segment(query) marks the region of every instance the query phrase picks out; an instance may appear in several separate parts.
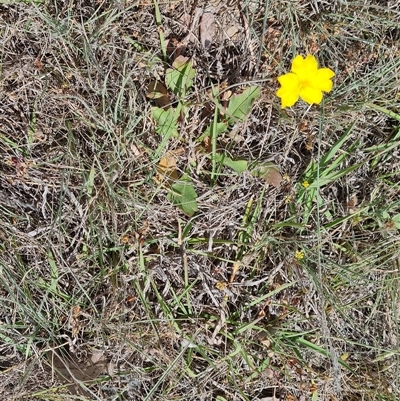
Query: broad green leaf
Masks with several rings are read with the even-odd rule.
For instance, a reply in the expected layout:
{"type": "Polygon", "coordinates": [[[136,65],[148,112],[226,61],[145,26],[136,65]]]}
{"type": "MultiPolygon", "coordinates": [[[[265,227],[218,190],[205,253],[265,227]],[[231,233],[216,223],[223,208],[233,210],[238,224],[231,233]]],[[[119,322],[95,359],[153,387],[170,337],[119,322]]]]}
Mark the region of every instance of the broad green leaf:
{"type": "Polygon", "coordinates": [[[172,185],[171,190],[167,196],[168,199],[177,206],[182,209],[183,212],[189,216],[191,216],[198,211],[197,200],[197,194],[192,183],[191,179],[185,174],[179,181],[172,185]]]}
{"type": "Polygon", "coordinates": [[[152,111],[153,118],[156,120],[157,124],[156,132],[165,138],[178,137],[177,116],[175,112],[175,109],[171,108],[167,110],[153,106],[152,111]]]}
{"type": "Polygon", "coordinates": [[[59,276],[58,268],[57,267],[53,253],[49,250],[48,251],[48,261],[50,268],[51,276],[51,280],[50,289],[55,293],[57,292],[57,288],[59,276]]]}
{"type": "Polygon", "coordinates": [[[233,124],[238,121],[245,121],[251,110],[252,106],[254,102],[260,95],[260,87],[256,86],[252,86],[247,89],[241,94],[232,96],[229,101],[229,105],[226,113],[229,119],[229,123],[233,124]]]}
{"type": "Polygon", "coordinates": [[[186,96],[189,90],[193,85],[194,81],[195,71],[192,66],[192,62],[186,57],[178,56],[172,65],[172,68],[166,69],[165,81],[170,90],[177,96],[182,98],[186,96]]]}
{"type": "Polygon", "coordinates": [[[233,160],[224,154],[215,153],[215,157],[217,162],[222,164],[223,165],[232,169],[237,173],[239,174],[247,170],[247,161],[245,160],[233,160]]]}

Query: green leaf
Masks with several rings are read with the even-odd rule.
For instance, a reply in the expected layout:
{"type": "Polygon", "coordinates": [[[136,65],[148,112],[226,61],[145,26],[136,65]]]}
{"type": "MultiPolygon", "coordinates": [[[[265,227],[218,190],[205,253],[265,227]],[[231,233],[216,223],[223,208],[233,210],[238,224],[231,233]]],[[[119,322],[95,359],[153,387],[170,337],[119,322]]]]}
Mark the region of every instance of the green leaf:
{"type": "Polygon", "coordinates": [[[191,216],[198,211],[197,200],[197,194],[195,190],[191,180],[189,176],[185,175],[179,181],[172,185],[171,190],[167,196],[168,199],[182,210],[186,215],[191,216]]]}
{"type": "MultiPolygon", "coordinates": [[[[308,348],[320,354],[321,355],[328,357],[329,353],[323,348],[307,340],[302,337],[297,337],[299,338],[293,338],[296,343],[308,348]]],[[[339,364],[340,364],[351,372],[353,372],[349,365],[346,364],[343,360],[339,358],[338,360],[339,364]]]]}
{"type": "Polygon", "coordinates": [[[396,228],[399,229],[400,229],[400,214],[396,214],[398,215],[393,216],[392,221],[396,228]]]}
{"type": "Polygon", "coordinates": [[[232,169],[237,173],[239,174],[247,170],[247,161],[245,160],[233,160],[224,154],[215,153],[215,157],[217,162],[222,164],[223,165],[232,169]]]}
{"type": "Polygon", "coordinates": [[[252,86],[244,91],[242,94],[232,96],[229,102],[229,105],[226,112],[229,119],[229,123],[233,124],[238,121],[245,121],[251,110],[252,106],[254,102],[260,95],[260,87],[256,86],[252,86]]]}
{"type": "Polygon", "coordinates": [[[362,166],[362,163],[359,163],[346,168],[342,170],[333,172],[327,175],[321,174],[321,175],[318,180],[316,177],[315,181],[308,183],[310,184],[308,188],[306,189],[309,190],[315,188],[319,188],[323,186],[327,185],[337,180],[348,173],[357,169],[362,166]]]}
{"type": "Polygon", "coordinates": [[[157,124],[156,132],[163,137],[169,138],[178,136],[178,132],[177,121],[178,117],[175,112],[175,109],[171,108],[167,110],[153,106],[152,111],[152,117],[156,120],[157,124]]]}
{"type": "MultiPolygon", "coordinates": [[[[221,134],[226,131],[228,127],[226,123],[220,122],[216,124],[215,132],[214,133],[217,137],[221,134]]],[[[213,127],[213,124],[212,124],[208,126],[207,127],[200,137],[197,140],[197,142],[201,142],[204,138],[208,136],[209,138],[211,135],[211,131],[213,127]]]]}
{"type": "Polygon", "coordinates": [[[93,165],[90,171],[88,179],[86,185],[85,183],[87,194],[90,198],[91,197],[94,186],[95,170],[94,166],[93,165]]]}
{"type": "Polygon", "coordinates": [[[48,260],[50,268],[51,276],[51,283],[49,287],[52,291],[54,293],[58,292],[57,291],[57,287],[59,276],[58,269],[53,254],[49,249],[48,251],[48,260]]]}
{"type": "Polygon", "coordinates": [[[400,121],[400,114],[394,112],[385,108],[384,108],[372,103],[367,103],[366,106],[378,111],[379,111],[394,119],[395,119],[398,121],[400,121]]]}
{"type": "Polygon", "coordinates": [[[172,92],[177,96],[182,98],[186,96],[189,90],[193,85],[194,81],[195,71],[192,66],[192,62],[186,57],[178,56],[172,65],[172,67],[166,70],[165,82],[172,92]]]}

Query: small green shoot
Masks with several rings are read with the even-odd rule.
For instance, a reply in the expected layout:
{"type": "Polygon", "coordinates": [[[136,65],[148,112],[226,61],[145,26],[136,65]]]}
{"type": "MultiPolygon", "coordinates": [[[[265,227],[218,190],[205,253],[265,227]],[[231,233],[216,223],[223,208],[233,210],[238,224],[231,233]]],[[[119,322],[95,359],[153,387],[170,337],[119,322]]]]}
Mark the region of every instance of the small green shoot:
{"type": "Polygon", "coordinates": [[[360,167],[362,163],[355,164],[340,170],[338,170],[342,162],[357,149],[358,144],[357,140],[349,146],[347,150],[343,151],[342,147],[347,140],[354,125],[354,123],[321,159],[318,163],[312,160],[309,164],[301,181],[298,186],[299,190],[299,195],[297,200],[298,204],[304,205],[303,220],[303,224],[307,224],[310,215],[315,203],[322,207],[323,201],[319,194],[319,188],[329,184],[335,181],[360,167]]]}
{"type": "MultiPolygon", "coordinates": [[[[329,353],[322,347],[313,343],[313,342],[309,341],[304,338],[304,333],[290,332],[282,332],[284,331],[278,333],[282,336],[282,340],[284,340],[293,347],[298,355],[301,356],[301,354],[297,347],[299,345],[315,352],[323,356],[328,357],[329,353]]],[[[353,372],[350,366],[343,361],[343,360],[339,358],[338,361],[342,366],[351,372],[353,372]]]]}
{"type": "Polygon", "coordinates": [[[219,95],[213,86],[213,95],[215,106],[213,122],[208,126],[206,128],[202,135],[198,138],[197,142],[201,142],[207,135],[211,138],[212,150],[211,158],[212,164],[211,178],[213,183],[222,165],[231,168],[237,173],[239,174],[247,170],[248,166],[248,162],[244,160],[240,160],[236,161],[229,157],[228,157],[226,153],[217,152],[217,139],[219,135],[227,131],[228,125],[232,125],[237,122],[244,122],[249,115],[254,102],[260,95],[260,88],[257,86],[252,86],[241,93],[230,98],[228,108],[224,112],[224,116],[221,116],[219,112],[221,108],[218,97],[219,95]],[[225,115],[227,116],[227,121],[224,121],[225,115]]]}
{"type": "Polygon", "coordinates": [[[228,125],[226,123],[222,122],[217,122],[217,124],[215,126],[211,125],[208,126],[199,138],[197,138],[196,142],[200,143],[201,142],[207,137],[211,137],[211,130],[213,127],[215,133],[217,137],[221,134],[227,131],[228,127],[228,125]]]}
{"type": "Polygon", "coordinates": [[[224,154],[217,153],[216,152],[215,157],[216,162],[221,164],[232,169],[233,170],[238,174],[240,174],[247,170],[248,164],[249,163],[245,160],[234,160],[224,154]]]}
{"type": "MultiPolygon", "coordinates": [[[[176,107],[169,107],[169,104],[162,107],[152,107],[152,115],[157,124],[156,132],[163,138],[155,153],[153,157],[157,158],[161,155],[169,139],[178,137],[179,133],[178,124],[178,120],[182,112],[186,115],[186,111],[185,99],[189,91],[193,84],[195,75],[195,71],[192,66],[192,62],[187,58],[180,56],[174,61],[172,67],[166,70],[165,82],[168,89],[179,99],[176,107]]],[[[149,88],[148,97],[155,99],[168,99],[168,95],[164,86],[160,83],[152,81],[149,88]]]]}
{"type": "Polygon", "coordinates": [[[157,0],[154,0],[155,14],[156,23],[158,28],[160,44],[163,57],[163,58],[166,62],[167,59],[167,51],[165,39],[162,27],[162,23],[161,14],[158,2],[157,0]]]}

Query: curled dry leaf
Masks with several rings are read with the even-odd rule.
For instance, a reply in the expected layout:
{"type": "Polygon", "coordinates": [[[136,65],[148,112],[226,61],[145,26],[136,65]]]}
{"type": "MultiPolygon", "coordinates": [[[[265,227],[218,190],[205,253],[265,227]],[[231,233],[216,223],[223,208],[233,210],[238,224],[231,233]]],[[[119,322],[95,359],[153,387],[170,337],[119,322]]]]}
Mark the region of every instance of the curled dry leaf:
{"type": "Polygon", "coordinates": [[[217,338],[217,336],[221,330],[224,326],[226,322],[226,318],[225,314],[223,310],[220,311],[221,314],[213,333],[210,339],[209,337],[207,340],[210,345],[219,345],[222,343],[222,339],[221,338],[217,338]]]}
{"type": "Polygon", "coordinates": [[[241,264],[240,262],[234,262],[232,270],[231,276],[229,280],[229,283],[232,283],[234,281],[236,274],[240,268],[241,264]]]}
{"type": "Polygon", "coordinates": [[[202,45],[205,49],[209,48],[212,43],[212,37],[214,30],[214,14],[209,12],[204,12],[202,15],[199,27],[200,37],[200,41],[202,45]]]}
{"type": "Polygon", "coordinates": [[[263,179],[269,184],[277,188],[279,188],[280,185],[283,180],[283,178],[279,170],[278,166],[272,163],[263,163],[265,164],[260,164],[254,168],[251,172],[254,177],[258,177],[263,179]]]}
{"type": "Polygon", "coordinates": [[[157,166],[157,173],[155,177],[155,181],[159,183],[167,181],[167,182],[171,183],[171,181],[176,181],[179,177],[177,167],[177,157],[184,152],[184,148],[180,148],[173,151],[169,151],[162,156],[157,166]]]}
{"type": "Polygon", "coordinates": [[[154,179],[158,182],[173,180],[177,180],[178,176],[176,158],[169,152],[161,158],[157,166],[157,173],[154,179]]]}

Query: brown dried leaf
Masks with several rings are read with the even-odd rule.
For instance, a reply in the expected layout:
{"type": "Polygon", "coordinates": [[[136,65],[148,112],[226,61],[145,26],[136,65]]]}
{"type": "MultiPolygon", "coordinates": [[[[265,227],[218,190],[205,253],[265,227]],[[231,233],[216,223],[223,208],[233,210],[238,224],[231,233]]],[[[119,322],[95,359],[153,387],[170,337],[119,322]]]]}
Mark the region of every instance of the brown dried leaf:
{"type": "Polygon", "coordinates": [[[69,323],[69,327],[71,331],[72,335],[73,338],[77,337],[77,336],[82,328],[82,323],[81,325],[80,319],[81,311],[79,305],[75,305],[72,309],[69,323]]]}
{"type": "Polygon", "coordinates": [[[202,45],[205,49],[209,48],[212,43],[212,38],[214,30],[214,20],[215,22],[214,14],[209,12],[204,12],[202,15],[199,27],[200,37],[200,41],[202,45]]]}
{"type": "Polygon", "coordinates": [[[261,164],[259,165],[251,171],[252,175],[263,179],[269,184],[277,188],[279,188],[280,185],[283,180],[283,178],[281,174],[280,175],[279,167],[276,165],[272,163],[264,163],[266,164],[261,164]]]}
{"type": "Polygon", "coordinates": [[[103,374],[112,374],[112,366],[107,360],[102,351],[95,350],[92,354],[90,358],[83,362],[77,361],[73,355],[63,355],[55,351],[48,351],[48,357],[50,364],[60,381],[68,385],[67,388],[72,394],[77,395],[90,396],[90,393],[81,386],[79,382],[89,383],[94,380],[99,376],[103,374]]]}
{"type": "Polygon", "coordinates": [[[44,68],[43,62],[38,58],[36,58],[34,62],[34,64],[35,68],[39,70],[40,71],[42,71],[44,68]]]}
{"type": "Polygon", "coordinates": [[[186,12],[185,11],[179,19],[180,24],[181,23],[182,28],[184,28],[187,34],[185,41],[186,43],[190,42],[194,43],[196,42],[196,38],[190,28],[191,26],[191,15],[186,12]]]}
{"type": "Polygon", "coordinates": [[[176,38],[170,38],[172,39],[167,39],[166,42],[167,53],[171,59],[171,60],[175,60],[178,56],[184,55],[186,48],[186,44],[176,38]]]}
{"type": "Polygon", "coordinates": [[[134,157],[138,157],[142,155],[143,153],[136,145],[132,143],[130,146],[130,148],[131,152],[134,157]]]}
{"type": "Polygon", "coordinates": [[[234,40],[235,36],[239,34],[241,30],[239,26],[237,25],[232,25],[225,30],[225,34],[231,39],[229,40],[234,40]]]}
{"type": "Polygon", "coordinates": [[[232,283],[234,281],[236,274],[240,268],[241,264],[240,262],[234,262],[232,270],[231,276],[229,280],[229,283],[232,283]]]}
{"type": "Polygon", "coordinates": [[[162,182],[166,181],[169,182],[177,180],[179,179],[177,168],[177,160],[175,156],[174,152],[170,151],[165,154],[160,160],[157,167],[157,173],[155,177],[156,182],[162,182]]]}
{"type": "Polygon", "coordinates": [[[179,55],[174,61],[173,66],[174,68],[179,69],[183,66],[189,62],[189,57],[186,57],[182,55],[179,55]]]}
{"type": "Polygon", "coordinates": [[[278,188],[283,179],[278,169],[270,168],[268,171],[264,177],[264,178],[269,184],[274,186],[274,187],[278,188]]]}
{"type": "Polygon", "coordinates": [[[162,83],[158,81],[154,80],[152,80],[149,85],[148,91],[146,95],[146,96],[154,101],[157,107],[168,109],[170,106],[170,97],[167,89],[165,85],[162,83]]]}

